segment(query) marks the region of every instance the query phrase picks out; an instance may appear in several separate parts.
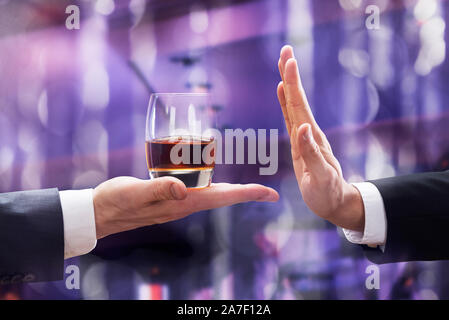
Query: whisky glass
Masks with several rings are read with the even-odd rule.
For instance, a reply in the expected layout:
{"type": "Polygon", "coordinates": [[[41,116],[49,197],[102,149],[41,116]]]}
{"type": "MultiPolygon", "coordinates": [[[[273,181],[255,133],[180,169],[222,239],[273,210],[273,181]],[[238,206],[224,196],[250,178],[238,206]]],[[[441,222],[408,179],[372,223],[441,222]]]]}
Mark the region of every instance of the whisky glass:
{"type": "Polygon", "coordinates": [[[205,93],[156,93],[151,95],[148,108],[146,127],[146,157],[150,178],[169,176],[177,178],[184,182],[187,188],[204,188],[210,185],[215,165],[215,151],[216,145],[214,136],[215,118],[210,102],[210,95],[205,93]]]}

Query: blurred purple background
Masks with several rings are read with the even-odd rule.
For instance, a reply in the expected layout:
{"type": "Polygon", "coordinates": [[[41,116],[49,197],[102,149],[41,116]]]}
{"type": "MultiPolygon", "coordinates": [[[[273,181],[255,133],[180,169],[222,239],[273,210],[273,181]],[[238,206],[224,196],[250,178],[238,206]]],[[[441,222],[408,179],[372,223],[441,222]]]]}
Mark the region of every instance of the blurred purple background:
{"type": "Polygon", "coordinates": [[[146,109],[151,92],[176,92],[207,91],[212,94],[220,128],[280,129],[279,172],[273,176],[258,176],[258,165],[220,165],[213,180],[238,183],[257,182],[272,186],[281,192],[281,201],[276,204],[250,203],[197,214],[178,222],[131,231],[101,240],[91,254],[66,261],[81,268],[81,290],[67,290],[64,281],[0,287],[0,297],[27,299],[307,299],[449,299],[448,262],[392,264],[381,266],[381,290],[368,290],[365,286],[367,261],[358,247],[347,242],[340,230],[314,216],[302,201],[291,166],[289,145],[275,91],[279,79],[277,64],[280,48],[287,43],[294,47],[305,89],[318,122],[328,135],[347,180],[353,182],[421,171],[449,169],[449,63],[447,57],[449,2],[433,0],[263,0],[259,1],[131,0],[94,0],[88,1],[42,0],[26,1],[0,0],[0,192],[52,187],[67,189],[92,188],[108,178],[123,175],[148,178],[144,145],[146,109]],[[80,30],[69,30],[65,28],[66,6],[76,4],[81,10],[80,30]],[[380,30],[368,30],[365,25],[367,6],[375,4],[381,9],[380,30]]]}

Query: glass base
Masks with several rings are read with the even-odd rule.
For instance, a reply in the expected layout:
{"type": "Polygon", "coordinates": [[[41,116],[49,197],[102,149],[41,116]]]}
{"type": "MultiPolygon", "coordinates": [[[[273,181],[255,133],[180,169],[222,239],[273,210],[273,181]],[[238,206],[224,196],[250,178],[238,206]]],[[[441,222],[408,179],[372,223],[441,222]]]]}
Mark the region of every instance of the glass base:
{"type": "Polygon", "coordinates": [[[160,170],[156,171],[150,170],[149,173],[151,178],[156,178],[163,177],[167,176],[174,177],[180,180],[185,184],[187,188],[204,188],[210,186],[212,178],[213,173],[213,169],[205,169],[201,170],[160,170]]]}

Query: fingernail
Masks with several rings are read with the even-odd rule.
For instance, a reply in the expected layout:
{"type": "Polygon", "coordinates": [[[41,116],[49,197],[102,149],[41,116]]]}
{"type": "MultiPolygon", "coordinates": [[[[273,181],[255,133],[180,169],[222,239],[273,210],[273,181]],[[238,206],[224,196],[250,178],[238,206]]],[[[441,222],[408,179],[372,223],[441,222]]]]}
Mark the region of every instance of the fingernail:
{"type": "Polygon", "coordinates": [[[292,58],[289,58],[286,63],[287,65],[289,62],[292,63],[292,62],[296,62],[296,60],[293,56],[292,58]],[[293,61],[291,62],[290,61],[293,61]]]}
{"type": "Polygon", "coordinates": [[[175,183],[170,186],[170,191],[174,199],[182,199],[183,195],[182,196],[182,192],[176,183],[175,185],[175,183]]]}
{"type": "Polygon", "coordinates": [[[310,143],[314,142],[313,141],[313,136],[312,131],[310,126],[307,126],[307,129],[303,136],[304,140],[305,140],[310,143]]]}

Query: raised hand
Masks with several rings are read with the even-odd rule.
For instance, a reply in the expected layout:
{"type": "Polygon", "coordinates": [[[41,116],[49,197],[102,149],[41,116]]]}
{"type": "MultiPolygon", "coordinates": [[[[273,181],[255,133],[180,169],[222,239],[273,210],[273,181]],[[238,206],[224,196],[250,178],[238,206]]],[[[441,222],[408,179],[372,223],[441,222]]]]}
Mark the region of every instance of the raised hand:
{"type": "Polygon", "coordinates": [[[183,218],[194,212],[216,208],[251,201],[266,201],[273,202],[278,200],[279,196],[276,191],[270,188],[256,184],[238,185],[219,183],[203,189],[187,189],[181,181],[170,177],[166,177],[149,180],[142,180],[130,177],[119,177],[107,181],[99,185],[94,191],[94,204],[97,239],[116,233],[154,224],[159,224],[183,218]]]}
{"type": "Polygon", "coordinates": [[[278,66],[282,81],[278,84],[277,92],[288,132],[290,137],[292,158],[295,173],[304,201],[315,214],[339,226],[356,231],[364,231],[364,213],[363,202],[357,189],[344,180],[339,162],[334,156],[330,145],[325,135],[319,127],[315,120],[302,86],[297,63],[291,46],[284,46],[281,51],[278,66]]]}

